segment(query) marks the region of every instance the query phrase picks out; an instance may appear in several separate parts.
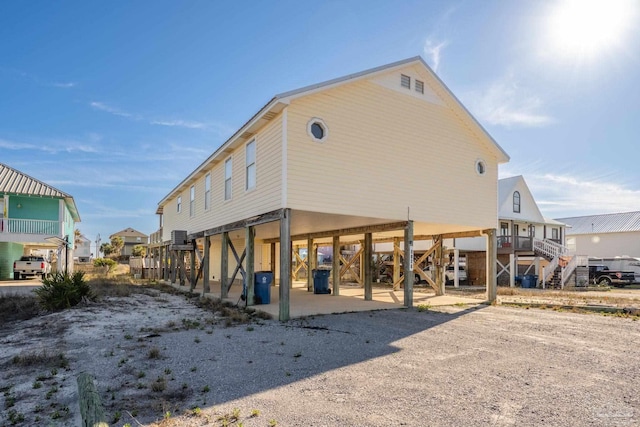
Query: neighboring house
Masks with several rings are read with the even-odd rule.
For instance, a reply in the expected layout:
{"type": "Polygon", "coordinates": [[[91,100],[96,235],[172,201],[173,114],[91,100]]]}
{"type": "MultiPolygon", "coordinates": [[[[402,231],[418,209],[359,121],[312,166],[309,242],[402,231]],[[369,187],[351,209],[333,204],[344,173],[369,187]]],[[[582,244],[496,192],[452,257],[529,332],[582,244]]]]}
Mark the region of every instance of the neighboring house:
{"type": "Polygon", "coordinates": [[[633,212],[606,214],[561,218],[557,220],[570,226],[567,230],[567,246],[574,251],[594,257],[602,258],[621,257],[640,257],[640,211],[633,212]]]}
{"type": "Polygon", "coordinates": [[[91,241],[83,235],[81,233],[76,239],[76,247],[74,253],[74,259],[81,263],[85,263],[90,261],[92,256],[91,251],[91,241]]]}
{"type": "MultiPolygon", "coordinates": [[[[401,249],[413,253],[413,241],[432,240],[432,253],[442,255],[443,238],[487,235],[486,244],[491,254],[495,252],[498,197],[497,186],[498,165],[508,161],[508,156],[456,98],[419,56],[402,61],[277,95],[159,202],[157,212],[161,217],[162,228],[152,235],[152,249],[163,262],[165,278],[174,282],[183,271],[181,251],[189,251],[191,260],[202,257],[206,290],[211,276],[221,279],[220,296],[226,298],[232,269],[239,268],[252,294],[253,271],[272,270],[279,282],[280,319],[289,318],[289,284],[291,276],[291,244],[332,246],[336,254],[346,242],[361,240],[365,258],[371,254],[372,242],[397,240],[401,249]],[[229,258],[229,246],[239,255],[243,250],[246,257],[229,258]]],[[[334,294],[339,294],[341,275],[340,258],[334,255],[331,279],[334,294]]],[[[413,300],[413,273],[404,280],[404,305],[411,306],[413,300]]],[[[363,274],[364,300],[371,300],[371,273],[366,262],[363,274]]],[[[487,271],[491,300],[495,291],[495,271],[487,271]]],[[[403,257],[403,266],[412,268],[411,257],[403,257]]]]}
{"type": "Polygon", "coordinates": [[[131,256],[133,248],[138,245],[147,246],[149,236],[132,228],[127,228],[111,235],[110,240],[117,236],[122,238],[124,242],[124,245],[120,255],[131,256]]]}
{"type": "Polygon", "coordinates": [[[13,278],[13,262],[21,256],[37,250],[57,250],[57,270],[64,271],[65,265],[70,272],[73,266],[74,234],[75,223],[81,221],[73,197],[57,189],[4,164],[0,163],[0,279],[13,278]]]}
{"type": "MultiPolygon", "coordinates": [[[[525,274],[540,275],[541,265],[545,266],[556,257],[564,256],[569,252],[565,244],[566,227],[563,223],[543,216],[524,178],[521,175],[498,180],[498,235],[497,239],[498,255],[498,283],[514,285],[515,276],[525,274]]],[[[483,276],[483,262],[472,262],[479,254],[481,258],[484,252],[483,243],[480,239],[456,239],[454,247],[466,256],[469,267],[469,277],[483,276]]]]}

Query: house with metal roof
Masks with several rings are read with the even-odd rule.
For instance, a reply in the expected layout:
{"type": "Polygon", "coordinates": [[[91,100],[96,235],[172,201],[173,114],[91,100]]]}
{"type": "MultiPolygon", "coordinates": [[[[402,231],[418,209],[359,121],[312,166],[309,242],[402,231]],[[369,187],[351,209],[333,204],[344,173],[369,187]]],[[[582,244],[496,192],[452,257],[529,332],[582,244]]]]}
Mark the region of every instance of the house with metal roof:
{"type": "Polygon", "coordinates": [[[75,223],[80,222],[80,217],[74,200],[72,196],[45,183],[0,162],[0,279],[13,278],[13,262],[23,255],[29,255],[32,250],[47,249],[57,252],[57,266],[60,271],[72,269],[73,264],[74,234],[75,223]]]}
{"type": "MultiPolygon", "coordinates": [[[[495,259],[498,165],[510,160],[506,153],[419,56],[284,93],[275,96],[194,170],[181,180],[158,204],[161,227],[151,238],[155,259],[162,259],[164,280],[185,282],[183,272],[190,271],[191,287],[202,276],[204,292],[210,292],[209,281],[217,277],[215,295],[226,300],[238,272],[242,275],[248,304],[254,304],[254,271],[270,271],[275,277],[280,320],[287,320],[297,301],[289,297],[299,290],[292,286],[292,246],[306,246],[310,255],[309,271],[314,271],[317,246],[332,247],[331,297],[321,297],[327,303],[340,297],[340,285],[345,273],[354,272],[363,291],[358,298],[371,302],[373,277],[372,256],[374,243],[394,242],[403,261],[395,267],[394,290],[403,285],[402,305],[413,306],[413,272],[422,276],[441,295],[445,292],[441,274],[436,274],[435,284],[420,267],[429,256],[443,261],[443,239],[485,235],[489,259],[495,259]],[[414,241],[431,241],[429,249],[414,259],[414,241]],[[347,254],[342,248],[360,241],[361,254],[347,254]]],[[[495,300],[495,261],[487,262],[488,300],[495,300]]],[[[315,291],[317,282],[309,273],[303,292],[315,291]]],[[[445,265],[438,260],[436,267],[441,273],[445,265]]]]}
{"type": "Polygon", "coordinates": [[[606,214],[561,218],[556,220],[567,224],[566,236],[567,246],[573,250],[587,254],[591,257],[603,258],[620,256],[635,257],[640,257],[640,211],[606,214]]]}

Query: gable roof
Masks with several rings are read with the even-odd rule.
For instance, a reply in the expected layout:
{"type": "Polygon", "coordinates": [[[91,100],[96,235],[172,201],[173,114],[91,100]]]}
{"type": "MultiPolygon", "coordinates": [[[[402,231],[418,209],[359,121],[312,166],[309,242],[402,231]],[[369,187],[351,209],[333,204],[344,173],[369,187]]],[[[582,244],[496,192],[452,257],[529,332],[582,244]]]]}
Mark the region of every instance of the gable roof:
{"type": "Polygon", "coordinates": [[[149,237],[147,235],[129,227],[113,234],[109,237],[110,239],[114,237],[114,236],[127,237],[141,237],[145,238],[149,237]]]}
{"type": "Polygon", "coordinates": [[[582,234],[607,233],[626,232],[636,232],[640,231],[640,211],[633,212],[606,214],[574,217],[562,218],[556,219],[571,226],[567,231],[567,235],[582,234]]]}
{"type": "Polygon", "coordinates": [[[64,199],[75,221],[80,223],[80,219],[75,202],[72,196],[58,189],[19,171],[0,162],[0,193],[12,195],[47,197],[64,199]]]}
{"type": "Polygon", "coordinates": [[[163,209],[163,204],[187,186],[194,180],[203,175],[206,168],[221,161],[217,158],[224,155],[234,148],[238,144],[243,143],[252,138],[259,129],[275,117],[294,99],[328,89],[383,73],[413,65],[420,65],[437,84],[439,88],[438,95],[443,97],[447,104],[471,131],[488,145],[491,150],[495,153],[499,163],[504,163],[510,160],[508,155],[471,114],[440,79],[420,56],[410,58],[327,81],[311,85],[276,95],[211,155],[159,202],[156,213],[161,214],[163,209]]]}
{"type": "Polygon", "coordinates": [[[540,211],[531,192],[522,175],[510,177],[498,180],[498,204],[499,210],[498,214],[500,219],[512,219],[544,223],[546,222],[544,217],[540,211]],[[513,194],[516,190],[520,192],[521,208],[521,213],[514,213],[512,209],[502,209],[506,206],[512,207],[513,194]]]}

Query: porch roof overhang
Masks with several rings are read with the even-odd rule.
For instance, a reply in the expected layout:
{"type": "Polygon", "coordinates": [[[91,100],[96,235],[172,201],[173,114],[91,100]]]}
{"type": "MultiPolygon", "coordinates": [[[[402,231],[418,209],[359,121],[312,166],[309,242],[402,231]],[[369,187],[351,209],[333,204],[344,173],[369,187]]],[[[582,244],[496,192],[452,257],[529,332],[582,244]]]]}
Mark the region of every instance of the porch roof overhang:
{"type": "Polygon", "coordinates": [[[536,225],[545,225],[561,227],[566,227],[567,225],[558,221],[546,218],[541,222],[537,220],[524,218],[506,217],[500,217],[498,221],[512,221],[520,223],[524,223],[536,225]]]}

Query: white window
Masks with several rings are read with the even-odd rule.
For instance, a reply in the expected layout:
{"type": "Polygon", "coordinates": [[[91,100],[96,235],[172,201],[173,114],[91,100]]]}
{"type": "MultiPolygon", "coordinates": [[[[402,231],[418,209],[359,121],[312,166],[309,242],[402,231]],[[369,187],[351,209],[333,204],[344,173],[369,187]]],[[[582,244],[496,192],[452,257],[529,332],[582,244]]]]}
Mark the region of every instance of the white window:
{"type": "Polygon", "coordinates": [[[225,200],[230,200],[232,196],[232,158],[228,158],[225,162],[225,200]]]}
{"type": "Polygon", "coordinates": [[[415,80],[415,91],[421,94],[424,94],[424,84],[423,82],[419,80],[415,80]]]}
{"type": "Polygon", "coordinates": [[[182,204],[182,200],[181,196],[178,196],[177,201],[177,212],[179,213],[181,212],[182,204]]]}
{"type": "Polygon", "coordinates": [[[204,204],[204,209],[209,211],[210,205],[211,183],[211,175],[210,173],[205,176],[205,183],[204,204]]]}
{"type": "Polygon", "coordinates": [[[195,187],[193,184],[190,188],[190,215],[192,218],[195,214],[195,187]]]}
{"type": "Polygon", "coordinates": [[[559,240],[559,232],[558,228],[552,228],[552,239],[555,240],[559,240]]]}
{"type": "Polygon", "coordinates": [[[410,76],[409,76],[402,74],[401,75],[401,87],[406,87],[404,88],[410,89],[410,84],[411,80],[410,76]]]}
{"type": "Polygon", "coordinates": [[[246,145],[246,181],[246,185],[245,189],[248,190],[255,188],[256,184],[256,146],[255,139],[246,145]]]}

